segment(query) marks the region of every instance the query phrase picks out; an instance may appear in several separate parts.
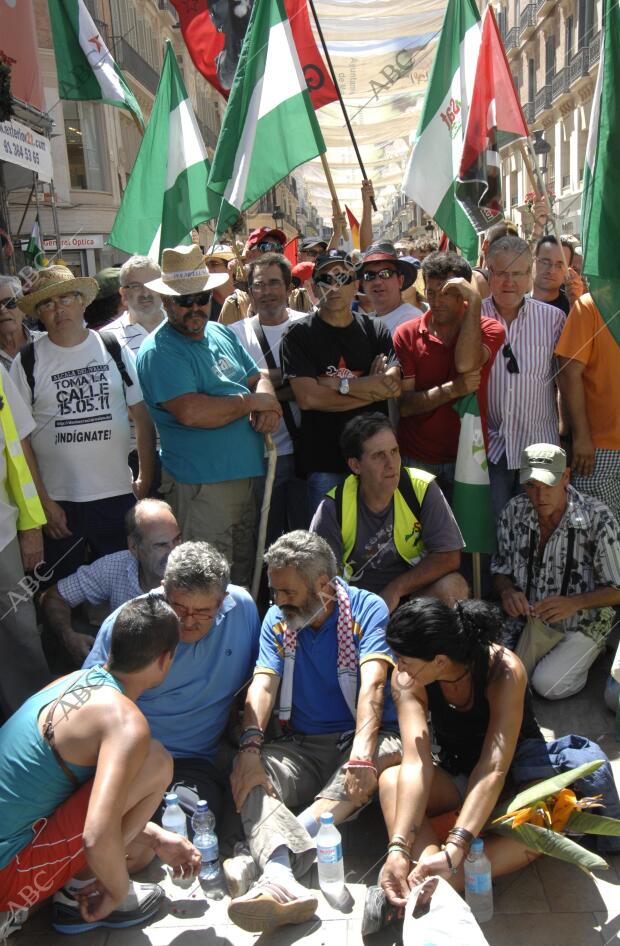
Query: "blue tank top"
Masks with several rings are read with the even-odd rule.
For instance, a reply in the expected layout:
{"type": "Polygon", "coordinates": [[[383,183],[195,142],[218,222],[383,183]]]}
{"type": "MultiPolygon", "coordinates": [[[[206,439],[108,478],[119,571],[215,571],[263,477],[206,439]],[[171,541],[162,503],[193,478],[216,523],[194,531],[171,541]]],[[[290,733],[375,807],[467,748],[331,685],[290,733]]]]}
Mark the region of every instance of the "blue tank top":
{"type": "MultiPolygon", "coordinates": [[[[66,712],[76,712],[89,698],[86,694],[101,686],[110,686],[122,693],[122,688],[118,681],[102,667],[94,667],[87,670],[79,670],[29,698],[0,729],[0,868],[5,867],[34,837],[33,827],[40,819],[50,816],[76,789],[61,767],[52,750],[39,731],[38,723],[41,713],[63,694],[75,693],[77,698],[69,701],[75,708],[66,712]]],[[[79,766],[66,762],[67,766],[74,774],[80,785],[94,776],[95,766],[79,766]]],[[[62,718],[62,710],[58,709],[54,717],[56,721],[62,718]]]]}

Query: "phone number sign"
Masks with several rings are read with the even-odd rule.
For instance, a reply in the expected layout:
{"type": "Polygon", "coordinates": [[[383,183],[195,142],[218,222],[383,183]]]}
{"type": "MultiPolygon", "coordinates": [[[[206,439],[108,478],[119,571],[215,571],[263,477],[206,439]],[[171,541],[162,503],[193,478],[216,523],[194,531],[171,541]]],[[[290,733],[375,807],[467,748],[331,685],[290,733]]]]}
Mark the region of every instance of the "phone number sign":
{"type": "Polygon", "coordinates": [[[0,161],[5,161],[36,172],[41,180],[49,183],[53,178],[50,140],[20,122],[14,120],[0,123],[0,161]]]}

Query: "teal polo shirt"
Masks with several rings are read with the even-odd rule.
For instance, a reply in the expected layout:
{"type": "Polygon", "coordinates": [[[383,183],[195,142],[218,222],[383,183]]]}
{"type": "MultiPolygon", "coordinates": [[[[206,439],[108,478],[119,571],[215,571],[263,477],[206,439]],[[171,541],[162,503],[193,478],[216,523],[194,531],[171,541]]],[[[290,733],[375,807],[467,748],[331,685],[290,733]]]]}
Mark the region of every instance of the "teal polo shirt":
{"type": "Polygon", "coordinates": [[[188,339],[164,321],[143,343],[137,355],[137,370],[145,401],[160,434],[162,466],[176,482],[194,484],[215,483],[264,475],[264,437],[252,429],[247,416],[217,428],[197,428],[185,426],[160,405],[165,402],[186,394],[198,393],[222,397],[249,393],[248,379],[259,373],[258,367],[229,329],[216,323],[207,323],[204,338],[199,341],[188,339]]]}

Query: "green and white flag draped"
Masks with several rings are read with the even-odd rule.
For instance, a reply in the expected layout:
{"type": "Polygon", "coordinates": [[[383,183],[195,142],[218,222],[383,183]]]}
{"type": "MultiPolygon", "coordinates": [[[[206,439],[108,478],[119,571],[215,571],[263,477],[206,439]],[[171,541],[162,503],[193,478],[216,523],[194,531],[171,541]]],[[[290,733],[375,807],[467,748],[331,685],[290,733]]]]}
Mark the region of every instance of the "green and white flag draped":
{"type": "Polygon", "coordinates": [[[211,198],[217,203],[217,234],[221,233],[237,219],[240,213],[254,203],[292,170],[326,150],[293,39],[283,0],[255,0],[239,60],[211,169],[208,186],[211,198]]]}
{"type": "Polygon", "coordinates": [[[620,257],[618,253],[618,241],[620,214],[620,190],[616,179],[620,142],[620,9],[618,0],[604,0],[603,7],[599,69],[593,97],[584,171],[581,217],[582,222],[583,272],[588,278],[591,293],[600,312],[616,342],[620,345],[620,257]]]}
{"type": "Polygon", "coordinates": [[[465,551],[475,553],[493,553],[496,548],[496,530],[492,512],[488,466],[478,402],[476,394],[472,393],[459,399],[454,406],[461,419],[461,424],[456,463],[453,496],[453,511],[466,545],[465,551]]]}
{"type": "Polygon", "coordinates": [[[207,191],[209,168],[206,150],[171,44],[167,43],[162,73],[151,115],[111,232],[108,242],[130,254],[146,255],[160,261],[163,249],[190,242],[189,235],[194,227],[212,217],[207,191]]]}
{"type": "Polygon", "coordinates": [[[40,260],[39,257],[43,257],[43,247],[38,216],[37,218],[36,216],[32,229],[28,245],[25,251],[25,255],[30,263],[35,263],[40,260]]]}
{"type": "Polygon", "coordinates": [[[422,115],[405,172],[402,190],[427,212],[470,261],[474,261],[478,254],[478,238],[475,230],[456,197],[455,188],[460,166],[469,105],[472,95],[481,40],[481,23],[475,0],[449,0],[428,86],[422,115]]]}
{"type": "Polygon", "coordinates": [[[59,98],[67,100],[100,101],[106,104],[128,109],[142,128],[144,123],[141,111],[136,99],[111,55],[83,0],[48,0],[59,88],[59,98]]]}

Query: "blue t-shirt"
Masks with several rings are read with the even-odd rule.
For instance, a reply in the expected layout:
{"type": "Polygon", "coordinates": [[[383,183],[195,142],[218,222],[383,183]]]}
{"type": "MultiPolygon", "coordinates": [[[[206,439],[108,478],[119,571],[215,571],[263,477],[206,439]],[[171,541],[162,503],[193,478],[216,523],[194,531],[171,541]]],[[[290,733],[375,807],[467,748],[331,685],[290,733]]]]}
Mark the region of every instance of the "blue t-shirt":
{"type": "MultiPolygon", "coordinates": [[[[337,607],[317,631],[309,626],[298,631],[293,682],[291,725],[295,731],[309,735],[350,731],[355,728],[355,723],[341,690],[337,673],[337,607]]],[[[397,730],[397,713],[390,694],[389,671],[394,664],[394,658],[385,638],[385,631],[389,615],[385,602],[374,593],[346,585],[350,597],[354,639],[358,654],[359,665],[370,659],[382,659],[389,663],[383,714],[383,728],[397,730]]],[[[281,625],[283,616],[278,606],[272,606],[264,618],[260,634],[260,646],[256,670],[267,671],[282,677],[284,665],[283,635],[281,625]]]]}
{"type": "Polygon", "coordinates": [[[137,358],[137,370],[145,401],[160,434],[162,466],[179,483],[213,483],[264,475],[264,438],[251,427],[248,417],[242,417],[223,426],[211,429],[190,427],[179,422],[173,414],[161,407],[162,403],[187,394],[198,393],[221,397],[248,393],[247,379],[259,373],[257,365],[230,330],[216,323],[207,323],[204,340],[196,341],[187,338],[165,322],[142,343],[137,358]]]}
{"type": "MultiPolygon", "coordinates": [[[[213,760],[226,727],[234,699],[238,692],[251,678],[258,648],[260,622],[254,601],[245,589],[229,584],[227,595],[208,633],[196,643],[179,643],[169,672],[162,684],[143,693],[136,702],[150,724],[152,736],[161,742],[174,757],[199,757],[213,760]]],[[[107,658],[113,624],[120,608],[104,621],[84,666],[103,663],[107,658]]]]}

